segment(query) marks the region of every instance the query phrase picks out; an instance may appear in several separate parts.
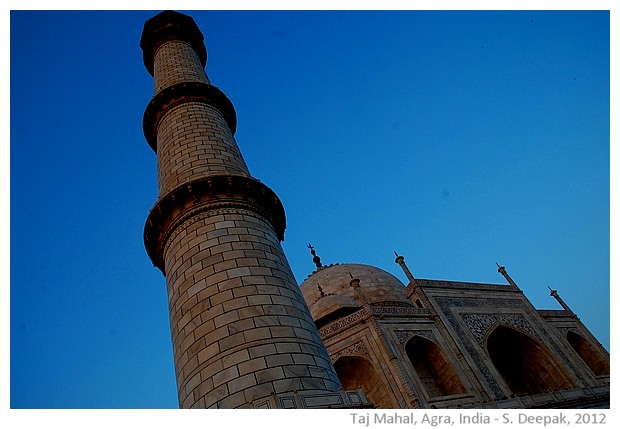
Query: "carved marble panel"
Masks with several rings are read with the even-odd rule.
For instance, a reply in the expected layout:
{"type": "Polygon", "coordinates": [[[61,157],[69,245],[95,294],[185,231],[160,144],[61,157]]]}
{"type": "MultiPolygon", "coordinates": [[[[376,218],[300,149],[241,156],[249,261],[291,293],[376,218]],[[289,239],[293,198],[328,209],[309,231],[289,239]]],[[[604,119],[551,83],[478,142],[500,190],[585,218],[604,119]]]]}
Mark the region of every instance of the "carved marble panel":
{"type": "Polygon", "coordinates": [[[395,330],[394,333],[399,344],[404,344],[411,338],[416,335],[424,337],[434,342],[437,342],[434,332],[431,330],[395,330]]]}
{"type": "Polygon", "coordinates": [[[361,340],[331,355],[331,359],[334,363],[340,356],[356,355],[359,356],[370,357],[370,354],[363,340],[361,340]]]}
{"type": "Polygon", "coordinates": [[[521,314],[510,314],[496,313],[490,314],[487,313],[483,314],[466,314],[462,315],[462,319],[473,335],[479,345],[484,349],[484,341],[490,329],[498,323],[504,324],[539,340],[541,340],[525,317],[521,314]]]}

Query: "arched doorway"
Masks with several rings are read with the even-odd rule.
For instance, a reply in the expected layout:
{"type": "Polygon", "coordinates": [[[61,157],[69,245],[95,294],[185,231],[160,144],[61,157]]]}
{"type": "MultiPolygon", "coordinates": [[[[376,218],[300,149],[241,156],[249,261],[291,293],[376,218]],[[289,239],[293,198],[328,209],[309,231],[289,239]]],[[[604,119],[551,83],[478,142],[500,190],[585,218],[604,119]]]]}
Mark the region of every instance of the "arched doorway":
{"type": "Polygon", "coordinates": [[[344,390],[353,390],[362,389],[370,401],[379,408],[392,408],[392,404],[385,385],[370,362],[364,358],[355,356],[341,356],[334,364],[336,372],[342,384],[344,390]]]}
{"type": "Polygon", "coordinates": [[[447,359],[439,346],[433,342],[423,337],[417,335],[409,339],[405,345],[405,350],[409,359],[429,396],[430,397],[437,397],[465,393],[465,390],[456,371],[447,359]]]}
{"type": "Polygon", "coordinates": [[[567,334],[567,340],[572,347],[596,376],[610,375],[610,369],[609,364],[593,346],[585,339],[580,335],[570,330],[567,334]]]}
{"type": "Polygon", "coordinates": [[[523,395],[541,393],[575,387],[559,362],[552,355],[547,348],[529,336],[503,325],[498,325],[487,338],[487,351],[493,363],[513,393],[518,396],[523,395]]]}

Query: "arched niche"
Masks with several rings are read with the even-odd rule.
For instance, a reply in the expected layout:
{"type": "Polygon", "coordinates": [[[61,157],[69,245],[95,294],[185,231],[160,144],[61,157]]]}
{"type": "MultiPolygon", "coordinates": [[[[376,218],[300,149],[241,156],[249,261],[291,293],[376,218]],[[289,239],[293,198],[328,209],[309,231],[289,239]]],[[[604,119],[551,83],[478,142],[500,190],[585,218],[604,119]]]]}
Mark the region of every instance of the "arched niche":
{"type": "Polygon", "coordinates": [[[357,356],[340,356],[333,365],[342,384],[344,390],[355,390],[359,389],[363,390],[369,400],[378,408],[391,408],[392,406],[385,383],[377,373],[374,367],[367,359],[357,356]]]}
{"type": "Polygon", "coordinates": [[[415,335],[405,343],[405,350],[407,355],[429,397],[431,398],[465,393],[466,392],[456,371],[437,344],[419,335],[415,335]]]}
{"type": "Polygon", "coordinates": [[[601,356],[600,352],[593,347],[591,343],[578,334],[572,331],[567,331],[567,340],[571,346],[585,363],[592,371],[597,376],[610,375],[610,367],[608,362],[601,356]]]}
{"type": "Polygon", "coordinates": [[[500,324],[496,326],[487,338],[486,345],[488,353],[493,363],[513,393],[518,396],[542,393],[576,387],[559,362],[546,347],[531,337],[512,328],[500,324]]]}

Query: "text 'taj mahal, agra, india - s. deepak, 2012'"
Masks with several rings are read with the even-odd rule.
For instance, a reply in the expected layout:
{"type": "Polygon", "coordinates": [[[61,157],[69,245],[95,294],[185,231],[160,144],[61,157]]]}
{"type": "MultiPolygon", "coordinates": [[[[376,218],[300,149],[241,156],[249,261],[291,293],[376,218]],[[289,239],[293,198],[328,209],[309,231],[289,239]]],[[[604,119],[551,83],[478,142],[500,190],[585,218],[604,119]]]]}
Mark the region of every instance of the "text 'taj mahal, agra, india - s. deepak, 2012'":
{"type": "Polygon", "coordinates": [[[274,191],[251,175],[235,140],[236,112],[229,98],[209,81],[205,71],[207,54],[201,31],[190,16],[166,10],[146,21],[140,43],[146,68],[154,79],[154,95],[144,113],[143,126],[146,139],[157,155],[158,198],[146,221],[144,236],[147,253],[166,278],[179,403],[184,408],[609,408],[610,355],[554,291],[550,291],[563,310],[536,310],[502,266],[497,267],[508,283],[501,285],[415,279],[400,255],[395,258],[408,280],[407,286],[384,270],[361,264],[324,265],[311,247],[317,269],[298,286],[281,245],[286,224],[283,206],[274,191]]]}

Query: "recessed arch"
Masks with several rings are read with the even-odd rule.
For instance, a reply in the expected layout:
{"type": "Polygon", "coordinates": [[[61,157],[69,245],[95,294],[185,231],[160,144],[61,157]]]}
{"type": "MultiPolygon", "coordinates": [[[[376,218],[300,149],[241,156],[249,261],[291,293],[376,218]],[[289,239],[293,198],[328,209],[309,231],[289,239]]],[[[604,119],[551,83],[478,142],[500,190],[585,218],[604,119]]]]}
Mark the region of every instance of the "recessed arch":
{"type": "Polygon", "coordinates": [[[378,408],[392,408],[392,401],[389,396],[387,387],[377,373],[371,362],[360,356],[340,356],[333,365],[341,382],[344,390],[355,390],[359,389],[363,390],[369,400],[378,408]]]}
{"type": "Polygon", "coordinates": [[[488,355],[510,389],[516,396],[541,393],[576,387],[559,362],[546,347],[531,337],[513,328],[498,324],[487,338],[486,344],[488,355]]]}
{"type": "Polygon", "coordinates": [[[567,331],[567,340],[571,346],[585,363],[592,371],[597,376],[610,375],[610,365],[592,345],[592,344],[580,335],[572,331],[567,331]]]}
{"type": "Polygon", "coordinates": [[[456,371],[441,349],[436,343],[418,335],[415,335],[405,343],[405,351],[423,386],[430,397],[438,397],[464,393],[466,392],[456,371]]]}

